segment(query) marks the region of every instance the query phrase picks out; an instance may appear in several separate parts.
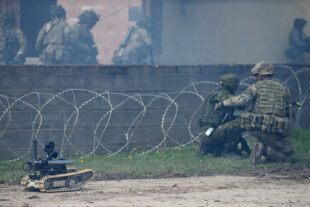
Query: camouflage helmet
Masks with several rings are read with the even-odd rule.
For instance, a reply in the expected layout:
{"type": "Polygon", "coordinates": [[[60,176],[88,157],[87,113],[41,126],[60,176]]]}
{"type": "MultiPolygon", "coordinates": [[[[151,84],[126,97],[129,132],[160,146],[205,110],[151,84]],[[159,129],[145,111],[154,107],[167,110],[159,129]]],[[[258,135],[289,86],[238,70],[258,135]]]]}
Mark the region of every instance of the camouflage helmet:
{"type": "Polygon", "coordinates": [[[79,18],[79,23],[82,24],[86,24],[91,28],[99,21],[100,15],[98,15],[92,10],[87,10],[80,14],[78,18],[79,18]]]}
{"type": "Polygon", "coordinates": [[[252,75],[272,75],[274,74],[273,67],[272,65],[266,62],[260,62],[256,64],[251,70],[252,75]]]}
{"type": "Polygon", "coordinates": [[[51,6],[50,10],[50,14],[52,19],[58,17],[58,18],[62,18],[65,19],[66,17],[66,12],[64,8],[60,5],[56,5],[58,6],[51,6]]]}
{"type": "Polygon", "coordinates": [[[228,88],[234,90],[238,88],[239,84],[239,79],[236,75],[229,73],[222,75],[219,82],[220,85],[228,88]]]}

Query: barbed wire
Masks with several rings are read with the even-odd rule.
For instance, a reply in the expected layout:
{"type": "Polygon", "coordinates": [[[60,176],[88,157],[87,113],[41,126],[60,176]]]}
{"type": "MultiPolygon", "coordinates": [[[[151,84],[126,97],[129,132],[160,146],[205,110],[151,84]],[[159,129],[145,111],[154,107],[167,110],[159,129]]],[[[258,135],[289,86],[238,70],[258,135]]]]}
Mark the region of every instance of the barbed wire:
{"type": "MultiPolygon", "coordinates": [[[[214,81],[201,81],[189,84],[180,91],[161,93],[137,93],[133,94],[109,91],[100,92],[84,89],[68,89],[55,94],[39,92],[30,92],[18,97],[10,97],[0,94],[0,106],[2,112],[0,116],[0,141],[2,148],[10,152],[14,158],[12,161],[31,157],[31,145],[33,140],[37,140],[40,146],[44,148],[44,143],[47,139],[46,134],[47,128],[52,138],[62,142],[55,145],[59,147],[61,156],[74,152],[84,157],[95,156],[98,152],[103,153],[110,157],[127,150],[129,146],[135,146],[139,138],[144,148],[143,153],[149,153],[155,150],[172,147],[183,147],[195,143],[199,137],[199,129],[197,125],[197,121],[199,114],[199,109],[207,93],[219,85],[214,81]],[[18,118],[12,115],[17,111],[27,111],[32,121],[31,126],[31,134],[24,133],[24,137],[16,137],[16,142],[25,147],[23,151],[18,150],[8,144],[6,136],[13,132],[26,130],[17,126],[18,118]],[[54,121],[49,119],[51,113],[63,113],[63,128],[56,128],[46,127],[54,121]],[[158,132],[152,137],[156,137],[157,143],[149,142],[150,137],[139,137],[148,135],[141,128],[147,129],[148,127],[155,128],[158,132]],[[92,131],[93,135],[83,138],[84,147],[79,143],[81,139],[74,138],[82,130],[92,131]],[[127,117],[115,126],[115,118],[125,111],[135,114],[127,117]],[[111,137],[110,130],[115,128],[120,130],[111,137]],[[119,144],[109,144],[113,139],[117,139],[119,144]],[[89,117],[93,114],[85,114],[96,111],[97,117],[89,117]],[[56,131],[62,133],[62,137],[58,137],[56,131]],[[184,131],[176,133],[180,128],[184,131]],[[125,128],[121,133],[120,128],[125,128]]],[[[297,88],[298,93],[293,95],[302,105],[297,116],[297,124],[305,108],[303,104],[310,98],[303,92],[303,88],[298,77],[310,69],[305,68],[295,71],[286,66],[276,65],[275,70],[288,70],[287,78],[281,81],[289,87],[297,88]]],[[[253,77],[246,77],[240,81],[243,90],[253,82],[253,77]]]]}

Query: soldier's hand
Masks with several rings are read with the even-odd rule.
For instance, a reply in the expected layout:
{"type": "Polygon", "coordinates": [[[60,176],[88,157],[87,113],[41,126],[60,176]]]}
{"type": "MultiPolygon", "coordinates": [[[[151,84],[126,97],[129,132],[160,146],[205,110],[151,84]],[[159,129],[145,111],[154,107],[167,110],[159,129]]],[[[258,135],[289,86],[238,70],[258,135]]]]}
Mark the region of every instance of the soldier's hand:
{"type": "Polygon", "coordinates": [[[216,104],[215,105],[214,109],[217,110],[218,110],[224,107],[223,104],[223,102],[220,102],[216,104]]]}

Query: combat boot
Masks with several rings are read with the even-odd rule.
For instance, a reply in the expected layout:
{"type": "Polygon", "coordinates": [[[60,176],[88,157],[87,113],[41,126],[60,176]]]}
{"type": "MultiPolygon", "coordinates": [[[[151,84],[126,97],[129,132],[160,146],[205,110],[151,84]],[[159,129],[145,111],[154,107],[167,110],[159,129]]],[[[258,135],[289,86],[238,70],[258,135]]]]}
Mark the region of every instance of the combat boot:
{"type": "Polygon", "coordinates": [[[251,163],[254,165],[256,165],[258,161],[263,154],[264,146],[262,143],[256,142],[255,144],[254,142],[252,149],[253,147],[250,157],[251,163]]]}

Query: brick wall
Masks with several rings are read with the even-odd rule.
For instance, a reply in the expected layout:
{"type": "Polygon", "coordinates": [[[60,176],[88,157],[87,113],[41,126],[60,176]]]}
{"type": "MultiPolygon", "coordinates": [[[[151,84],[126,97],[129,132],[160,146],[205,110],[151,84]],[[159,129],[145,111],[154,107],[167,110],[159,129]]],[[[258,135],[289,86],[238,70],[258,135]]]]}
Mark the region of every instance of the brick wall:
{"type": "Polygon", "coordinates": [[[134,25],[135,22],[130,22],[128,19],[128,15],[129,7],[136,7],[141,8],[141,0],[78,0],[58,0],[58,4],[62,5],[66,9],[67,13],[67,19],[68,23],[72,25],[78,20],[77,17],[85,10],[92,9],[101,16],[99,21],[92,30],[99,52],[99,55],[97,56],[99,63],[103,64],[107,64],[111,63],[111,59],[113,54],[115,50],[118,46],[121,41],[125,38],[127,31],[130,26],[134,25]]]}

